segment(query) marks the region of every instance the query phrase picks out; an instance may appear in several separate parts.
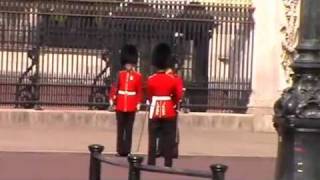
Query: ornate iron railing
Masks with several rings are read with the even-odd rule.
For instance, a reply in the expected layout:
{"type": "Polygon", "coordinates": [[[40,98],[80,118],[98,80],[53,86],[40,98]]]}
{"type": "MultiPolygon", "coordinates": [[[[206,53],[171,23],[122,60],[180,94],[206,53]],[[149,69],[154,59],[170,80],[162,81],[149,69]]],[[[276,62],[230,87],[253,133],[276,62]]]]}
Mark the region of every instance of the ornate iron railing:
{"type": "Polygon", "coordinates": [[[137,46],[139,50],[139,69],[146,78],[153,70],[150,65],[151,52],[154,45],[160,42],[167,42],[172,45],[176,57],[181,65],[179,72],[183,77],[187,88],[185,102],[181,105],[194,111],[205,111],[209,109],[224,111],[242,112],[246,110],[251,91],[253,40],[253,9],[250,5],[240,4],[198,3],[190,2],[156,1],[138,2],[68,0],[64,1],[48,0],[0,0],[0,104],[26,108],[32,108],[36,106],[73,106],[90,107],[90,109],[104,109],[108,106],[105,95],[120,66],[118,59],[119,50],[124,43],[131,43],[137,46]]]}

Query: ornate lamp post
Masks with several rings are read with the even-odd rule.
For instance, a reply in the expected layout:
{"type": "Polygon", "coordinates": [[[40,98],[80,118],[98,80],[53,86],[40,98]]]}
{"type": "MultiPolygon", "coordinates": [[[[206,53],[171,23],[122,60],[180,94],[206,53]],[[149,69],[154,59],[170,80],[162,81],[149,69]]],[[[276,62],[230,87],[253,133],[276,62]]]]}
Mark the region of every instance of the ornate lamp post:
{"type": "Polygon", "coordinates": [[[291,67],[294,71],[293,80],[293,85],[284,91],[281,97],[275,104],[275,110],[274,125],[279,135],[278,154],[276,173],[276,180],[320,180],[320,19],[320,0],[301,0],[301,11],[300,34],[299,44],[297,48],[298,55],[291,67]]]}

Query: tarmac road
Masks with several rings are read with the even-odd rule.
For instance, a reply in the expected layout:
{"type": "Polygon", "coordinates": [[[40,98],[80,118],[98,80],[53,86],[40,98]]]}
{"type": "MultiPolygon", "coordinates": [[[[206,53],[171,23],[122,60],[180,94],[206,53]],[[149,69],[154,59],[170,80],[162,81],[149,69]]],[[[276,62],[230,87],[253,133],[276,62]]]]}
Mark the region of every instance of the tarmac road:
{"type": "MultiPolygon", "coordinates": [[[[15,152],[0,152],[0,180],[88,180],[89,160],[89,154],[85,153],[29,153],[23,152],[19,153],[15,152]]],[[[197,170],[209,170],[209,165],[217,163],[222,163],[228,165],[229,168],[226,174],[226,180],[274,180],[275,158],[265,157],[216,157],[194,156],[184,156],[174,161],[174,166],[178,168],[185,168],[197,170]]],[[[124,168],[114,167],[107,165],[103,165],[102,170],[102,180],[126,180],[127,176],[128,170],[124,168]]],[[[203,179],[201,178],[197,178],[181,176],[160,174],[143,172],[141,180],[180,180],[203,179]]],[[[126,161],[126,159],[108,155],[108,157],[122,161],[126,161]]],[[[157,161],[158,165],[163,165],[162,159],[157,161]]]]}

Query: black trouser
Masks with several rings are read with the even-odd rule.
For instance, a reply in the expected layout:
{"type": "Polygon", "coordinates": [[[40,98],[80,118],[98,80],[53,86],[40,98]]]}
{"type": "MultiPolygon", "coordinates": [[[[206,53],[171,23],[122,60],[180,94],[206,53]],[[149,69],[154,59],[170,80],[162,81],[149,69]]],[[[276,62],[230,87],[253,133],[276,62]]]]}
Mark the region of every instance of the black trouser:
{"type": "Polygon", "coordinates": [[[177,125],[176,122],[176,118],[168,120],[166,119],[153,119],[149,120],[149,137],[148,158],[148,164],[151,165],[155,165],[156,163],[156,157],[157,145],[157,141],[158,137],[161,137],[161,150],[165,160],[165,166],[171,167],[172,165],[173,153],[176,143],[176,129],[177,125]]]}
{"type": "MultiPolygon", "coordinates": [[[[179,146],[180,138],[178,126],[177,124],[176,135],[175,142],[175,146],[173,150],[173,158],[178,158],[179,152],[179,146]]],[[[156,148],[157,157],[163,156],[162,147],[163,141],[160,135],[159,136],[158,138],[157,136],[157,150],[156,148]]],[[[176,123],[178,123],[178,120],[176,120],[176,123]]]]}
{"type": "Polygon", "coordinates": [[[135,112],[116,112],[117,126],[117,151],[119,155],[124,156],[128,155],[131,151],[132,139],[132,132],[135,116],[135,112]]]}

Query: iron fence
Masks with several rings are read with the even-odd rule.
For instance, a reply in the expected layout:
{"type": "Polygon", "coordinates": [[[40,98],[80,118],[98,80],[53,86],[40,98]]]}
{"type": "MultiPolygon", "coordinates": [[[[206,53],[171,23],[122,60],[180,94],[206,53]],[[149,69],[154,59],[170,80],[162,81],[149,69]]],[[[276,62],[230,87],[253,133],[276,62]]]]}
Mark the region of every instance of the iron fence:
{"type": "Polygon", "coordinates": [[[128,180],[141,180],[141,171],[151,172],[156,173],[160,173],[176,175],[189,176],[193,177],[210,179],[215,180],[225,180],[225,173],[228,168],[226,165],[220,164],[214,164],[210,166],[211,171],[205,171],[185,169],[172,168],[156,166],[146,165],[142,164],[144,158],[140,156],[130,155],[128,157],[128,163],[121,162],[105,158],[102,154],[104,147],[100,145],[95,144],[88,147],[90,151],[90,163],[89,176],[89,180],[101,180],[101,167],[102,163],[110,165],[124,168],[128,168],[128,180]]]}
{"type": "Polygon", "coordinates": [[[136,45],[139,50],[139,58],[138,69],[146,77],[153,72],[150,62],[152,49],[158,42],[166,42],[171,44],[176,58],[180,64],[179,72],[183,77],[187,90],[183,107],[196,111],[214,110],[244,112],[247,107],[251,91],[252,69],[253,37],[254,24],[252,16],[253,8],[249,5],[241,5],[171,1],[125,2],[120,1],[38,0],[0,0],[0,104],[25,108],[33,108],[37,106],[71,106],[90,107],[90,109],[107,109],[106,93],[120,66],[119,57],[119,50],[124,43],[130,43],[136,45]]]}

